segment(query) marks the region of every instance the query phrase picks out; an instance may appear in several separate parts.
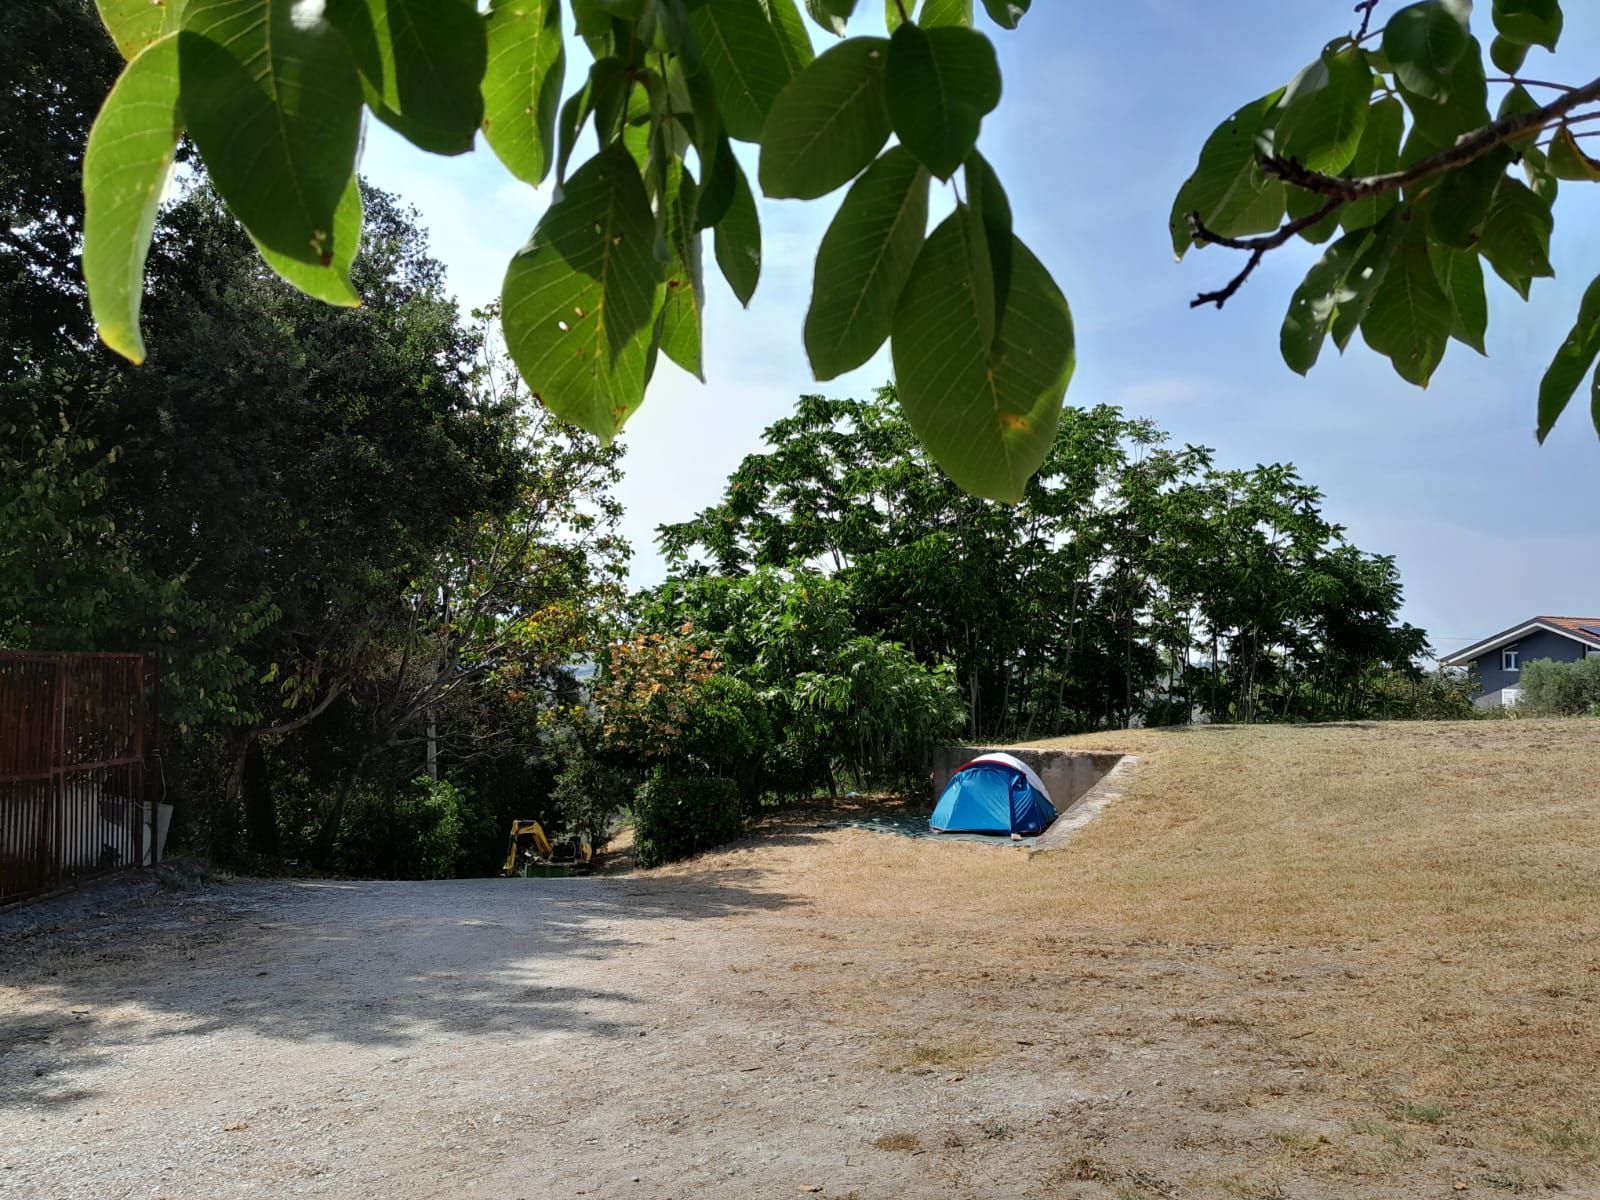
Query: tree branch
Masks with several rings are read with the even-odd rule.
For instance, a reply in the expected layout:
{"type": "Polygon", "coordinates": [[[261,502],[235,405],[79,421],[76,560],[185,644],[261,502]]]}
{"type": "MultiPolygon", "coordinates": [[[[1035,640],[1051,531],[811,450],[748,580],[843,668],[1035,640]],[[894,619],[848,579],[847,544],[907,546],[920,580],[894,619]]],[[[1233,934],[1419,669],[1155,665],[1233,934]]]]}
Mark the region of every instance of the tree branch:
{"type": "Polygon", "coordinates": [[[1442,172],[1465,166],[1504,144],[1555,124],[1577,107],[1600,100],[1600,78],[1569,91],[1551,103],[1533,112],[1517,114],[1498,120],[1465,137],[1451,147],[1424,158],[1403,170],[1361,178],[1341,178],[1309,170],[1293,160],[1268,155],[1261,160],[1263,171],[1294,186],[1347,203],[1402,189],[1442,172]]]}
{"type": "Polygon", "coordinates": [[[313,708],[297,717],[276,725],[259,728],[250,732],[250,737],[278,736],[295,731],[309,723],[324,711],[348,689],[348,679],[337,683],[329,691],[313,708]]]}
{"type": "Polygon", "coordinates": [[[1254,271],[1267,251],[1278,248],[1303,231],[1327,218],[1344,205],[1345,201],[1331,198],[1312,213],[1287,223],[1274,233],[1252,238],[1233,238],[1215,234],[1204,226],[1198,212],[1188,214],[1188,221],[1193,237],[1203,243],[1250,251],[1250,256],[1244,268],[1223,288],[1197,296],[1190,304],[1191,309],[1213,303],[1219,310],[1240,289],[1254,271]]]}
{"type": "Polygon", "coordinates": [[[1315,212],[1284,224],[1276,232],[1258,237],[1236,238],[1216,234],[1205,227],[1198,213],[1190,213],[1188,219],[1194,241],[1250,252],[1246,266],[1223,288],[1198,295],[1191,303],[1191,308],[1212,304],[1220,309],[1247,281],[1267,251],[1277,248],[1350,203],[1399,190],[1443,172],[1461,168],[1501,146],[1559,122],[1583,105],[1600,101],[1600,78],[1585,85],[1570,89],[1553,102],[1537,110],[1500,119],[1459,140],[1455,145],[1426,157],[1402,170],[1368,177],[1344,178],[1312,171],[1295,160],[1266,155],[1260,159],[1261,170],[1283,182],[1324,197],[1326,202],[1315,212]]]}

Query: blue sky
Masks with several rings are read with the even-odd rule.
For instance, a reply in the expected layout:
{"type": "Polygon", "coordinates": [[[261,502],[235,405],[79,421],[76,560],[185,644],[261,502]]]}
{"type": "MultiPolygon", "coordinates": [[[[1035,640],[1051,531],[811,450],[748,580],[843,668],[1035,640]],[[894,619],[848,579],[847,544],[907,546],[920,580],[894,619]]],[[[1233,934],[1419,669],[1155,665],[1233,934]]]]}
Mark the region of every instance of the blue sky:
{"type": "MultiPolygon", "coordinates": [[[[1205,136],[1231,109],[1289,80],[1329,39],[1353,28],[1349,0],[1128,0],[1114,5],[1038,0],[1016,33],[988,28],[1001,57],[1007,91],[979,143],[1009,188],[1019,232],[1064,287],[1077,321],[1078,365],[1068,404],[1112,403],[1155,420],[1177,440],[1213,446],[1224,467],[1288,460],[1327,495],[1325,509],[1363,550],[1396,555],[1407,590],[1406,618],[1427,628],[1442,653],[1536,613],[1600,615],[1600,516],[1592,497],[1600,449],[1581,396],[1542,449],[1532,436],[1536,384],[1600,263],[1600,199],[1569,183],[1557,207],[1556,280],[1538,282],[1528,305],[1491,277],[1488,359],[1455,344],[1426,392],[1407,386],[1357,339],[1343,360],[1330,349],[1307,380],[1292,374],[1277,356],[1277,331],[1290,294],[1317,252],[1298,243],[1272,255],[1223,312],[1187,308],[1194,293],[1224,283],[1238,262],[1211,248],[1174,265],[1166,231],[1167,211],[1205,136]]],[[[634,583],[651,584],[663,575],[652,531],[715,500],[730,469],[759,443],[760,431],[807,391],[860,396],[891,376],[886,354],[823,388],[813,381],[800,341],[814,251],[843,191],[821,202],[761,202],[765,254],[761,284],[748,312],[713,278],[707,316],[705,386],[663,360],[645,405],[626,429],[625,531],[635,545],[634,583]]],[[[374,125],[362,170],[416,206],[463,305],[480,304],[496,295],[507,259],[526,239],[549,197],[514,180],[485,147],[454,160],[428,156],[374,125]]],[[[1600,57],[1600,6],[1570,0],[1560,53],[1532,52],[1524,74],[1561,80],[1600,57]]],[[[1473,19],[1481,35],[1488,27],[1487,0],[1473,19]]]]}

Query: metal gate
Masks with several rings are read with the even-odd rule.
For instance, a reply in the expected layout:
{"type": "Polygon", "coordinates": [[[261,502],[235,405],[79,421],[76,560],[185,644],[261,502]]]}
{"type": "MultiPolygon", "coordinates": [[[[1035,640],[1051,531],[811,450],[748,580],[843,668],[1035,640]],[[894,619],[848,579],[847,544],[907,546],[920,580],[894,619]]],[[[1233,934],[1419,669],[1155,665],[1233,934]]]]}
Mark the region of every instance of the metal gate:
{"type": "Polygon", "coordinates": [[[44,892],[70,882],[130,866],[152,863],[158,844],[154,807],[143,802],[143,658],[136,654],[79,654],[0,651],[0,904],[44,892]]]}

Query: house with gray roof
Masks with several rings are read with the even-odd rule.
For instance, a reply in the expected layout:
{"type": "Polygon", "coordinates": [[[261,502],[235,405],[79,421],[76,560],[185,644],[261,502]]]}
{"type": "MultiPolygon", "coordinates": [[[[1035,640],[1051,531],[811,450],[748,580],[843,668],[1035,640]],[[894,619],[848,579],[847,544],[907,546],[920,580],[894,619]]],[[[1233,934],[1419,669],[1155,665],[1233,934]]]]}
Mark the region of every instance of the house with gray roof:
{"type": "Polygon", "coordinates": [[[1481,707],[1514,706],[1520,698],[1520,673],[1525,664],[1536,660],[1547,659],[1559,662],[1572,662],[1600,652],[1600,617],[1537,616],[1467,647],[1440,660],[1442,666],[1473,669],[1482,688],[1474,701],[1481,707]]]}

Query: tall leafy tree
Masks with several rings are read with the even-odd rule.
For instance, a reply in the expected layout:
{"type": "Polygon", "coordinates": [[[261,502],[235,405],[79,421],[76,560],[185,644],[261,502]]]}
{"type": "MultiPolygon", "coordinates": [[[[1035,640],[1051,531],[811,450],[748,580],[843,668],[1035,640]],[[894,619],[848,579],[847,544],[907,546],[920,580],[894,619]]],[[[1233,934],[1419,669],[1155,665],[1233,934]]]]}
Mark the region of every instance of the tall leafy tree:
{"type": "Polygon", "coordinates": [[[598,656],[616,627],[629,548],[616,529],[622,511],[611,492],[620,478],[621,451],[557,421],[544,409],[532,408],[498,355],[489,354],[474,384],[484,394],[514,407],[517,460],[511,503],[489,502],[432,545],[403,581],[402,619],[388,631],[380,657],[349,687],[347,768],[323,825],[315,853],[324,862],[338,837],[347,802],[368,767],[390,755],[418,763],[437,778],[440,760],[457,769],[481,756],[507,753],[525,739],[526,709],[569,689],[575,662],[598,656]]]}
{"type": "MultiPolygon", "coordinates": [[[[1045,463],[1015,507],[977,499],[928,469],[887,387],[869,402],[802,397],[796,413],[767,429],[767,451],[747,457],[734,472],[721,503],[659,533],[663,548],[688,586],[705,577],[739,580],[778,570],[799,579],[826,573],[856,629],[903,644],[926,663],[950,662],[963,692],[970,737],[1035,736],[1079,728],[1183,717],[1197,703],[1218,718],[1300,717],[1358,710],[1362,692],[1349,681],[1413,658],[1425,649],[1421,632],[1394,623],[1401,596],[1393,561],[1362,554],[1320,515],[1320,495],[1286,466],[1223,472],[1204,448],[1169,446],[1160,429],[1106,407],[1067,411],[1045,463]]],[[[701,587],[697,621],[721,628],[727,619],[701,587]]]]}

